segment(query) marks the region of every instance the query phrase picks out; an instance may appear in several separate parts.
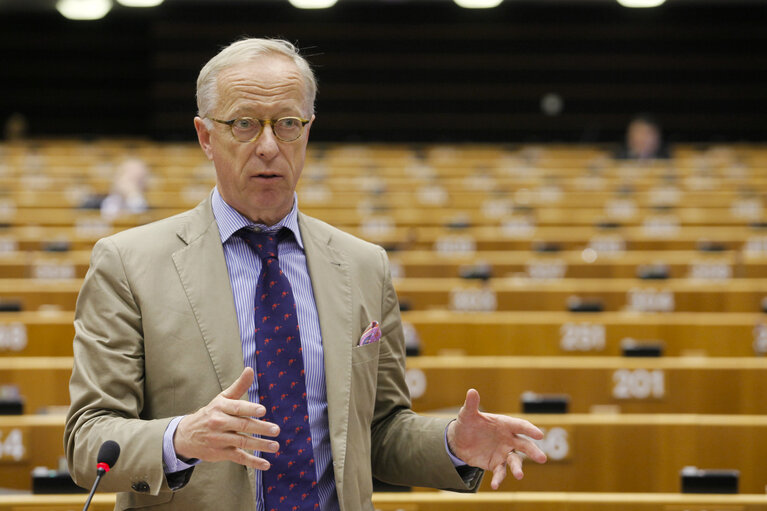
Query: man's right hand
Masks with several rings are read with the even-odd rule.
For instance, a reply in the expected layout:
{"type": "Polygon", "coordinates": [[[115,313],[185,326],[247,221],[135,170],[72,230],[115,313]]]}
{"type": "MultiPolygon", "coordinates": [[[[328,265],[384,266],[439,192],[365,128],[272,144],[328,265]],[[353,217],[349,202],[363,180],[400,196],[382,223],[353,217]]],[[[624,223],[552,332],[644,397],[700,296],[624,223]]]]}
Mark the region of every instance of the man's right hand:
{"type": "Polygon", "coordinates": [[[251,451],[258,451],[274,453],[280,448],[278,442],[265,438],[257,438],[253,436],[276,437],[279,433],[279,426],[253,417],[263,417],[266,412],[264,406],[240,399],[247,391],[254,379],[254,370],[247,366],[238,379],[228,388],[215,397],[209,404],[190,415],[185,416],[178,424],[174,437],[174,446],[177,455],[187,459],[196,458],[206,461],[231,461],[260,470],[269,470],[270,464],[265,460],[253,455],[251,451]]]}

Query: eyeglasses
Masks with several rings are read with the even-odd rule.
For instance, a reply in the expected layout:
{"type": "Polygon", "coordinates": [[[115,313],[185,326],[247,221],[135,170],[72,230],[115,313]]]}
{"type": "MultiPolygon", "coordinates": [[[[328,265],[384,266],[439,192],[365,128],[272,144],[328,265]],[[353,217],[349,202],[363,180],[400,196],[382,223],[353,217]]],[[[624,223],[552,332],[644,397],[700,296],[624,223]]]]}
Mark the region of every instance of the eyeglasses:
{"type": "Polygon", "coordinates": [[[247,117],[241,117],[226,121],[217,119],[210,117],[206,117],[214,121],[223,124],[228,125],[234,138],[240,142],[246,143],[255,141],[262,133],[265,125],[270,125],[276,138],[284,142],[291,142],[300,138],[303,133],[305,125],[311,121],[297,117],[283,117],[276,120],[267,119],[263,120],[247,117]]]}

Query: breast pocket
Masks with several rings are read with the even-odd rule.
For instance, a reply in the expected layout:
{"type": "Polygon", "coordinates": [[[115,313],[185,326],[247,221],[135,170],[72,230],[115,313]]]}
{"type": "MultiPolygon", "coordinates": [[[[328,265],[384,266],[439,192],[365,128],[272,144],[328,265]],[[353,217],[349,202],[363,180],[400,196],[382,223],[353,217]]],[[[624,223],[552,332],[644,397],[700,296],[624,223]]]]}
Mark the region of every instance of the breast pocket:
{"type": "Polygon", "coordinates": [[[351,384],[351,399],[353,404],[350,416],[351,420],[359,423],[364,430],[369,429],[373,414],[375,404],[378,370],[378,358],[380,347],[380,342],[354,347],[352,351],[351,384]]]}
{"type": "Polygon", "coordinates": [[[354,366],[368,362],[372,360],[376,360],[378,357],[380,346],[380,341],[360,346],[355,346],[352,351],[352,365],[354,366]]]}

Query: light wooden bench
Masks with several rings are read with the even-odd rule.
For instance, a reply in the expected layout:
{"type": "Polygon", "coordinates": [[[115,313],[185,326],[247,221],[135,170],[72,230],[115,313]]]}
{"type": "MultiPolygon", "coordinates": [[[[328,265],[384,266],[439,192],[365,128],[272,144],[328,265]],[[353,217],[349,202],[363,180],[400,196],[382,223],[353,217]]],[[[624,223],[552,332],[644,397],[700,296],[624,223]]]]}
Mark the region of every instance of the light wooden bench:
{"type": "Polygon", "coordinates": [[[461,277],[464,272],[477,268],[487,268],[493,277],[524,276],[551,280],[563,278],[636,278],[643,267],[663,266],[667,268],[669,278],[685,278],[698,276],[720,278],[742,277],[746,278],[767,276],[767,257],[751,257],[746,262],[740,252],[734,251],[715,252],[660,250],[627,251],[613,254],[600,253],[596,251],[572,250],[550,253],[544,253],[525,250],[503,251],[484,251],[465,254],[459,253],[453,254],[436,252],[432,250],[408,250],[390,253],[390,262],[397,268],[398,276],[410,278],[428,278],[461,277]]]}
{"type": "MultiPolygon", "coordinates": [[[[767,315],[760,313],[696,313],[678,312],[667,314],[626,312],[574,313],[559,311],[509,311],[477,314],[442,310],[404,311],[403,318],[407,328],[413,327],[420,341],[421,354],[426,355],[548,356],[621,355],[623,340],[629,338],[639,341],[661,341],[665,356],[698,355],[717,357],[745,357],[767,354],[767,315]]],[[[0,356],[72,356],[73,311],[28,311],[0,314],[0,356]]]]}
{"type": "Polygon", "coordinates": [[[5,312],[0,314],[0,357],[11,356],[32,356],[55,357],[62,356],[71,357],[73,353],[72,340],[74,336],[74,311],[28,311],[26,312],[5,312]]]}
{"type": "MultiPolygon", "coordinates": [[[[521,311],[566,310],[571,296],[578,296],[584,299],[600,299],[606,311],[629,309],[638,311],[741,312],[757,312],[761,310],[762,300],[767,294],[767,281],[763,279],[734,279],[719,281],[680,279],[664,281],[646,281],[635,279],[566,279],[551,281],[524,279],[494,279],[485,285],[467,280],[446,278],[442,279],[397,279],[394,284],[400,299],[414,309],[497,310],[521,311]]],[[[73,310],[82,279],[0,279],[0,301],[19,301],[24,310],[35,310],[44,307],[55,307],[61,310],[73,310]]]]}
{"type": "Polygon", "coordinates": [[[621,355],[623,340],[662,342],[665,356],[698,355],[717,357],[767,355],[767,313],[701,313],[677,312],[666,314],[626,312],[578,313],[559,311],[508,311],[488,313],[459,312],[440,310],[425,311],[418,310],[403,312],[403,321],[414,328],[420,342],[422,355],[550,356],[621,355]]]}
{"type": "MultiPolygon", "coordinates": [[[[767,504],[767,498],[763,495],[701,495],[669,493],[618,493],[530,492],[484,492],[477,494],[444,493],[375,493],[372,498],[376,511],[616,511],[762,511],[767,504]]],[[[22,495],[0,496],[0,511],[79,511],[84,503],[85,495],[22,495]]],[[[114,494],[99,494],[94,495],[90,509],[94,511],[111,511],[114,507],[114,494]]]]}
{"type": "Polygon", "coordinates": [[[0,302],[17,302],[21,304],[23,310],[27,311],[44,308],[73,311],[75,307],[77,295],[82,283],[82,279],[57,279],[53,280],[43,279],[0,279],[0,302]]]}
{"type": "MultiPolygon", "coordinates": [[[[767,414],[767,402],[761,398],[767,391],[767,358],[714,358],[694,357],[668,358],[572,357],[444,357],[410,357],[407,361],[407,377],[414,410],[429,411],[458,406],[462,403],[467,389],[475,386],[483,397],[483,405],[492,410],[503,410],[520,413],[522,395],[526,392],[545,394],[565,394],[569,396],[571,413],[585,413],[604,406],[630,413],[767,414]]],[[[43,407],[69,405],[68,385],[73,361],[71,357],[1,357],[0,362],[0,384],[15,385],[26,400],[26,409],[32,413],[43,407]]]]}
{"type": "Polygon", "coordinates": [[[717,280],[695,279],[675,279],[658,281],[634,279],[570,279],[548,280],[520,278],[493,279],[485,283],[462,279],[436,278],[430,279],[404,278],[395,280],[394,285],[400,300],[413,309],[493,310],[512,311],[546,311],[567,310],[575,296],[585,300],[598,300],[606,311],[630,310],[654,312],[757,312],[762,310],[762,301],[767,295],[767,279],[739,279],[717,280]]]}
{"type": "MultiPolygon", "coordinates": [[[[470,254],[443,254],[433,251],[417,250],[391,253],[390,259],[399,277],[418,278],[456,278],[474,268],[487,268],[494,277],[522,276],[551,280],[566,278],[636,278],[642,269],[659,265],[666,267],[670,278],[767,278],[767,257],[745,256],[735,251],[717,252],[683,251],[633,251],[601,256],[598,252],[568,251],[553,254],[530,251],[489,251],[470,254]]],[[[36,251],[18,251],[0,252],[0,278],[82,278],[88,270],[91,250],[71,250],[64,252],[36,251]]]]}
{"type": "MultiPolygon", "coordinates": [[[[521,482],[509,477],[501,484],[501,490],[509,491],[554,492],[680,492],[680,472],[683,467],[692,465],[702,468],[724,468],[740,470],[739,492],[756,494],[763,491],[767,473],[763,460],[767,454],[767,444],[761,440],[767,432],[767,417],[683,415],[529,415],[523,416],[544,430],[545,437],[541,444],[550,459],[544,466],[529,461],[524,464],[525,477],[521,482]]],[[[64,455],[62,442],[64,416],[41,416],[0,417],[0,432],[4,441],[12,437],[24,450],[19,460],[13,457],[21,451],[12,450],[2,456],[0,478],[6,488],[30,489],[30,472],[33,466],[57,466],[59,456],[64,455]]],[[[483,492],[489,489],[490,478],[486,477],[481,488],[483,492]]],[[[120,470],[119,461],[114,470],[120,470]]]]}
{"type": "Polygon", "coordinates": [[[565,394],[570,398],[569,410],[574,413],[586,413],[598,408],[606,407],[629,413],[766,414],[767,402],[763,397],[767,392],[767,358],[720,358],[690,357],[668,358],[580,357],[444,357],[409,357],[407,361],[407,379],[410,389],[413,408],[422,412],[460,406],[469,387],[479,390],[485,408],[489,410],[503,410],[520,413],[522,393],[565,394]]]}

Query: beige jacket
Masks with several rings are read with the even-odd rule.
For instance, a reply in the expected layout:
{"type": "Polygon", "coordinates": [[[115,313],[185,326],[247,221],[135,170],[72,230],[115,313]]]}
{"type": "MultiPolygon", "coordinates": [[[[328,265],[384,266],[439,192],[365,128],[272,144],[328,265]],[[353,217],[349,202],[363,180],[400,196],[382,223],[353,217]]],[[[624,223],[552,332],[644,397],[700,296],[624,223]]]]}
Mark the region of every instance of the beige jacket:
{"type": "MultiPolygon", "coordinates": [[[[208,199],[189,212],[101,239],[93,249],[90,267],[78,299],[75,318],[74,365],[70,386],[71,400],[64,440],[70,469],[77,484],[88,487],[95,478],[95,459],[101,443],[111,438],[123,448],[117,466],[101,481],[100,490],[118,492],[117,510],[151,507],[166,510],[255,510],[253,470],[230,462],[202,463],[187,472],[188,483],[176,492],[169,489],[163,470],[162,443],[164,430],[172,417],[194,412],[235,381],[244,366],[232,292],[217,225],[208,199]]],[[[467,484],[459,476],[446,454],[443,437],[447,420],[419,417],[412,412],[404,375],[404,345],[398,304],[384,250],[300,213],[299,222],[319,315],[323,342],[334,475],[342,511],[371,510],[372,475],[389,483],[472,491],[478,487],[481,471],[467,484]],[[382,341],[357,348],[357,343],[365,327],[373,320],[381,322],[382,341]]]]}

